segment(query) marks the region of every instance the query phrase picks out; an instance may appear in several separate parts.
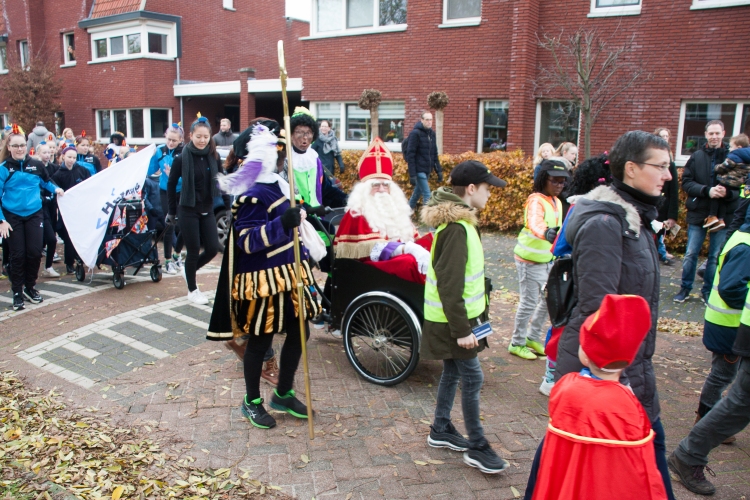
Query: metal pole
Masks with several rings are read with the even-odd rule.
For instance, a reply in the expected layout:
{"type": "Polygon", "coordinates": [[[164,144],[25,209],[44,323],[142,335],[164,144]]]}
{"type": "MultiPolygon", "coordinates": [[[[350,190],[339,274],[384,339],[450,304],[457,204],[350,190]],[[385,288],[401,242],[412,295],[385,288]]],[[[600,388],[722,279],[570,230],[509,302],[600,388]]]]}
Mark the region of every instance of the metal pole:
{"type": "MultiPolygon", "coordinates": [[[[297,280],[297,287],[299,310],[298,314],[299,318],[304,378],[308,421],[309,439],[314,440],[314,428],[309,369],[306,346],[306,320],[304,294],[300,268],[301,264],[299,233],[297,229],[293,230],[294,251],[294,269],[297,280]]],[[[283,105],[284,115],[284,127],[286,131],[286,143],[288,167],[288,174],[290,190],[289,197],[291,208],[296,207],[294,175],[292,157],[292,139],[289,109],[286,89],[288,77],[285,62],[283,40],[278,41],[278,54],[283,105]]]]}

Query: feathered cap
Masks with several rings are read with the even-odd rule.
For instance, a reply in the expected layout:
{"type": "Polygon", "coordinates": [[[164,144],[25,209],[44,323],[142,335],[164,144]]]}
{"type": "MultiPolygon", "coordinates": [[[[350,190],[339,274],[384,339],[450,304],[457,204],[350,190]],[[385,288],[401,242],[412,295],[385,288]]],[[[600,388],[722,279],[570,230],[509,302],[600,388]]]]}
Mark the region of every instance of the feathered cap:
{"type": "Polygon", "coordinates": [[[238,196],[245,193],[258,182],[265,183],[274,182],[275,178],[277,154],[276,146],[278,139],[265,125],[256,124],[253,128],[250,140],[247,144],[248,153],[244,162],[235,173],[220,177],[218,181],[220,190],[225,193],[238,196]]]}

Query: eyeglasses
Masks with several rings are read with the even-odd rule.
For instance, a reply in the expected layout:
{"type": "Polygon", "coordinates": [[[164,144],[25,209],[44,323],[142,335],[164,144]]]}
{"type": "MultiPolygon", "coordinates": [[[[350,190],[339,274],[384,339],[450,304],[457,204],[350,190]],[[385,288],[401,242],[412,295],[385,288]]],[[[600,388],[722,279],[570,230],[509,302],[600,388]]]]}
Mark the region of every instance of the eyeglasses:
{"type": "Polygon", "coordinates": [[[388,188],[390,187],[390,181],[376,181],[371,184],[372,189],[380,189],[381,187],[388,188]]]}
{"type": "Polygon", "coordinates": [[[294,133],[294,137],[299,138],[305,138],[309,139],[313,137],[314,134],[311,132],[307,132],[299,131],[294,133]]]}
{"type": "Polygon", "coordinates": [[[558,185],[564,185],[566,181],[566,177],[549,177],[548,180],[550,183],[558,185]]]}
{"type": "Polygon", "coordinates": [[[654,164],[646,162],[635,162],[635,163],[643,165],[647,165],[652,166],[658,169],[662,172],[664,172],[668,170],[670,165],[662,165],[654,164]]]}
{"type": "Polygon", "coordinates": [[[12,144],[8,146],[10,147],[8,148],[18,149],[22,149],[27,147],[27,144],[12,144]]]}

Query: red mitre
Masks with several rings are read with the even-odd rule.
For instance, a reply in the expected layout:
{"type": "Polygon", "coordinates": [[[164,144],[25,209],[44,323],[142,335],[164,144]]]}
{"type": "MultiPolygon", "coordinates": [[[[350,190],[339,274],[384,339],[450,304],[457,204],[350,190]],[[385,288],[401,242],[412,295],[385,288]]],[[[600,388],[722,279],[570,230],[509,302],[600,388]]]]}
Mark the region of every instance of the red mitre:
{"type": "Polygon", "coordinates": [[[358,165],[359,176],[361,181],[365,181],[371,179],[381,179],[392,180],[393,170],[393,158],[391,153],[386,147],[384,143],[379,137],[375,138],[360,159],[358,165]]]}

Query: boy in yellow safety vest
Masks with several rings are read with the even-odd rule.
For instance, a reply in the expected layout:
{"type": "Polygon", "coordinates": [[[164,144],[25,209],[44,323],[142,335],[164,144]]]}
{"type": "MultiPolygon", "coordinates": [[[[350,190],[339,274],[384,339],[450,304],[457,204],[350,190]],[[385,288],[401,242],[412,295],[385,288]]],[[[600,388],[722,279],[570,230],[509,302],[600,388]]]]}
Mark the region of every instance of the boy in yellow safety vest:
{"type": "Polygon", "coordinates": [[[420,356],[424,359],[443,360],[443,370],[438,389],[435,416],[428,439],[429,446],[465,452],[463,458],[465,463],[486,473],[498,473],[508,468],[508,463],[497,455],[486,440],[480,420],[479,395],[483,382],[483,373],[476,353],[487,346],[486,338],[476,339],[491,330],[485,321],[487,304],[484,275],[484,255],[477,228],[476,210],[484,207],[490,195],[490,186],[503,187],[507,184],[492,174],[486,166],[476,160],[459,163],[452,171],[450,180],[452,188],[439,188],[422,211],[422,222],[428,226],[437,228],[434,236],[425,287],[424,322],[420,356]],[[450,416],[459,380],[461,381],[463,418],[470,439],[464,438],[453,426],[450,416]]]}

